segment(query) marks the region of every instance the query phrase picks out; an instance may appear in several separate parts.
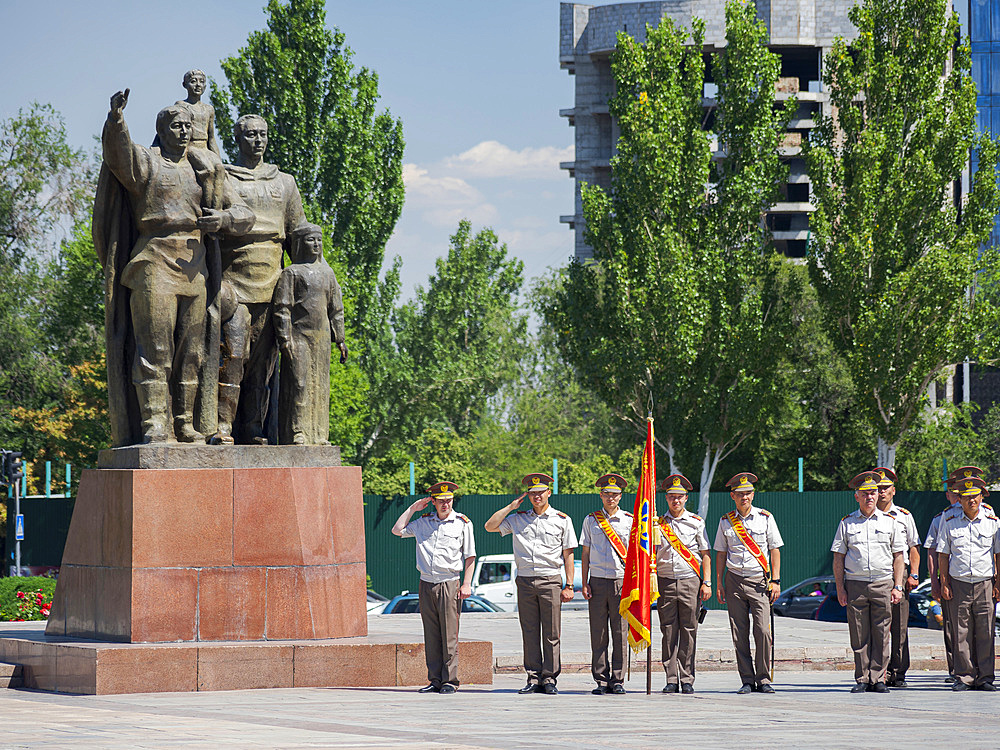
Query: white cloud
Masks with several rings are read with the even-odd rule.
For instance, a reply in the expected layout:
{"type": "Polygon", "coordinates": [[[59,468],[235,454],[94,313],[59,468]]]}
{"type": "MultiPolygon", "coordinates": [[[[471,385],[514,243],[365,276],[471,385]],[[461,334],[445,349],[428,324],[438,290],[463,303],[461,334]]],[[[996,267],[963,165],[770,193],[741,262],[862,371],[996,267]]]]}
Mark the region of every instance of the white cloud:
{"type": "Polygon", "coordinates": [[[404,213],[409,210],[419,212],[425,221],[435,226],[454,228],[463,217],[483,224],[492,222],[497,214],[496,209],[481,192],[461,178],[447,175],[433,177],[429,171],[414,164],[404,164],[402,169],[406,193],[404,213]]]}
{"type": "Polygon", "coordinates": [[[516,151],[495,140],[482,141],[463,153],[444,159],[443,166],[468,177],[481,178],[512,177],[526,179],[565,179],[566,173],[559,169],[559,163],[573,160],[574,147],[559,148],[548,146],[537,148],[529,147],[516,151]]]}

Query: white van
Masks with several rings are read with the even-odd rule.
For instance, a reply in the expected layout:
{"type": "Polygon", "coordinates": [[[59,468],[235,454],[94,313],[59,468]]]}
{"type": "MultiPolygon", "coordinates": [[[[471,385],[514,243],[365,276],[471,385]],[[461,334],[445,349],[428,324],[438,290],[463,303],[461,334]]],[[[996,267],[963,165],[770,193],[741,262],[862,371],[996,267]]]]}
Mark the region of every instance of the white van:
{"type": "MultiPolygon", "coordinates": [[[[517,604],[514,580],[517,574],[513,553],[486,555],[478,557],[474,574],[472,592],[487,599],[504,611],[513,612],[517,611],[517,604]]],[[[580,592],[582,587],[582,562],[576,558],[574,577],[574,599],[563,604],[563,609],[586,609],[587,605],[580,592]]],[[[562,574],[563,582],[566,576],[562,574]]]]}

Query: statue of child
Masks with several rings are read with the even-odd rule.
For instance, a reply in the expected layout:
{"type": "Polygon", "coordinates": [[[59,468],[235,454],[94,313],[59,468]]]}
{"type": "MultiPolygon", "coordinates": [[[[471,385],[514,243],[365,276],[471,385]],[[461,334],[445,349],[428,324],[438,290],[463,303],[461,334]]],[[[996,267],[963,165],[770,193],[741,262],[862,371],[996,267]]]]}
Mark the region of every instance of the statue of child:
{"type": "Polygon", "coordinates": [[[282,270],[274,291],[272,312],[275,335],[280,353],[279,402],[279,444],[310,444],[329,445],[329,429],[331,342],[336,342],[341,353],[340,362],[345,364],[348,354],[345,341],[344,312],[341,291],[334,272],[322,255],[322,228],[309,223],[301,224],[292,231],[292,264],[282,270]]]}

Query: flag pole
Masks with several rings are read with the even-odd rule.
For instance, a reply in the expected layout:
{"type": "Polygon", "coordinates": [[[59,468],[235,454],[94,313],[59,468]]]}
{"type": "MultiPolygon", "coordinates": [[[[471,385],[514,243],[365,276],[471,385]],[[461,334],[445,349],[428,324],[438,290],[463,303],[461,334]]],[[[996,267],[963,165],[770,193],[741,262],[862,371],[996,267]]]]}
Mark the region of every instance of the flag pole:
{"type": "MultiPolygon", "coordinates": [[[[652,617],[650,612],[650,635],[647,647],[646,674],[646,692],[647,696],[651,695],[651,684],[652,680],[651,673],[652,631],[652,617]]],[[[652,545],[654,537],[652,526],[654,522],[653,517],[654,515],[651,510],[649,519],[650,523],[649,535],[651,544],[650,565],[650,581],[651,585],[650,590],[652,590],[652,585],[656,562],[656,552],[652,545]]],[[[650,391],[649,398],[649,404],[647,408],[647,421],[651,424],[653,420],[652,409],[652,394],[650,391]]],[[[652,486],[652,497],[655,505],[656,481],[655,473],[651,478],[652,486]]]]}

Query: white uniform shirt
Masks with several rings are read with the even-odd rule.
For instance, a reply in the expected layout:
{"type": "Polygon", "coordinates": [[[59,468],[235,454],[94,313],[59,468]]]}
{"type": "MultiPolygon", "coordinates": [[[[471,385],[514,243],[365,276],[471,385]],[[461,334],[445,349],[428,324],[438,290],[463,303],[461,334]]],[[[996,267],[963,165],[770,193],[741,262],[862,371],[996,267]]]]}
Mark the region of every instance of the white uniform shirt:
{"type": "MultiPolygon", "coordinates": [[[[709,550],[705,521],[700,517],[684,509],[679,518],[674,518],[668,513],[662,516],[661,520],[668,524],[683,544],[701,561],[701,551],[709,550]]],[[[674,549],[665,534],[660,533],[661,543],[657,551],[656,562],[657,575],[673,579],[688,579],[697,575],[692,567],[674,549]]],[[[706,574],[702,570],[702,578],[706,574]]],[[[759,571],[759,564],[755,563],[759,571]]]]}
{"type": "Polygon", "coordinates": [[[476,556],[472,522],[466,516],[453,510],[444,520],[439,519],[436,512],[424,515],[411,520],[402,531],[401,537],[414,537],[416,541],[416,564],[419,571],[421,580],[431,583],[439,583],[457,579],[463,572],[465,558],[476,556]]]}
{"type": "Polygon", "coordinates": [[[904,552],[907,548],[903,525],[895,518],[876,508],[870,517],[866,517],[858,510],[843,518],[839,523],[831,548],[831,552],[845,554],[845,579],[873,582],[893,578],[893,561],[895,552],[904,552]]]}
{"type": "Polygon", "coordinates": [[[920,545],[920,538],[916,528],[915,521],[911,513],[907,510],[890,502],[889,506],[885,512],[889,515],[894,518],[903,526],[905,533],[905,541],[908,549],[912,547],[920,545]]]}
{"type": "Polygon", "coordinates": [[[944,518],[940,525],[937,543],[937,551],[949,555],[948,567],[950,577],[968,583],[974,583],[990,579],[994,576],[994,554],[1000,553],[1000,522],[995,514],[981,507],[975,519],[969,520],[960,507],[945,514],[944,518]]]}
{"type": "MultiPolygon", "coordinates": [[[[726,568],[744,577],[755,577],[764,575],[763,568],[744,543],[740,540],[727,517],[723,516],[720,520],[714,544],[715,551],[726,553],[726,568]]],[[[739,517],[751,538],[755,541],[770,563],[768,552],[772,549],[783,547],[783,542],[771,512],[751,506],[750,511],[746,517],[739,517]]]]}
{"type": "Polygon", "coordinates": [[[932,518],[923,546],[930,551],[929,554],[936,554],[937,538],[940,528],[940,524],[944,516],[950,511],[962,507],[957,503],[950,505],[950,506],[932,518]]]}
{"type": "Polygon", "coordinates": [[[565,514],[549,506],[541,515],[536,514],[533,509],[509,514],[500,523],[499,532],[503,535],[513,534],[513,552],[518,576],[558,576],[563,568],[563,549],[575,549],[578,543],[571,519],[565,514]]]}
{"type": "MultiPolygon", "coordinates": [[[[595,578],[622,580],[624,576],[624,565],[594,515],[590,514],[584,519],[580,536],[580,546],[589,547],[589,576],[595,578]]],[[[608,522],[622,542],[623,547],[627,549],[633,518],[631,514],[619,508],[614,516],[608,517],[608,522]]]]}

